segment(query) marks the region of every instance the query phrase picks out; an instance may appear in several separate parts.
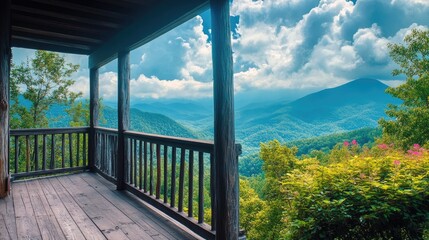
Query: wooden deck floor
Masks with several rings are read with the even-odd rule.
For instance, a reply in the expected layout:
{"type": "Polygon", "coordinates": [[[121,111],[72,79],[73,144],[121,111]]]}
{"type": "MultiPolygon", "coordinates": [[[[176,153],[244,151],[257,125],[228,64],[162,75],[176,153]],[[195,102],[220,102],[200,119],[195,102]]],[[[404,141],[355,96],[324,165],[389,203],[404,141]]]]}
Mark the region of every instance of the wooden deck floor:
{"type": "Polygon", "coordinates": [[[12,184],[12,195],[0,201],[0,239],[116,239],[194,239],[196,238],[175,225],[169,220],[160,216],[139,200],[125,192],[119,192],[115,190],[115,186],[103,178],[93,173],[82,173],[73,175],[25,181],[12,184]]]}

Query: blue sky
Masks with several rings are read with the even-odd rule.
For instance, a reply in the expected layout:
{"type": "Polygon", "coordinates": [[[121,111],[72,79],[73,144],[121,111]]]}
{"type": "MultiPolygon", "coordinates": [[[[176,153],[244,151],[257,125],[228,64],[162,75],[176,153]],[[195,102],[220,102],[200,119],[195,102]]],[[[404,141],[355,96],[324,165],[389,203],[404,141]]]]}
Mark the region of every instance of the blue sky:
{"type": "MultiPolygon", "coordinates": [[[[262,96],[274,96],[336,86],[360,77],[369,77],[388,81],[392,85],[397,84],[401,77],[393,78],[390,72],[396,67],[388,56],[387,42],[401,43],[407,32],[416,27],[425,28],[429,27],[429,0],[359,0],[355,1],[339,0],[233,0],[231,7],[233,37],[235,91],[237,95],[262,96]]],[[[203,99],[212,97],[212,72],[210,32],[210,12],[205,12],[155,40],[131,52],[131,93],[133,99],[203,99]]],[[[100,74],[100,93],[105,100],[112,100],[116,98],[117,69],[115,61],[101,68],[100,74]]],[[[74,76],[76,83],[73,88],[87,96],[89,85],[88,80],[87,57],[78,55],[65,55],[68,60],[81,65],[81,69],[74,76]]],[[[13,49],[14,61],[19,62],[32,54],[33,50],[13,49]]]]}

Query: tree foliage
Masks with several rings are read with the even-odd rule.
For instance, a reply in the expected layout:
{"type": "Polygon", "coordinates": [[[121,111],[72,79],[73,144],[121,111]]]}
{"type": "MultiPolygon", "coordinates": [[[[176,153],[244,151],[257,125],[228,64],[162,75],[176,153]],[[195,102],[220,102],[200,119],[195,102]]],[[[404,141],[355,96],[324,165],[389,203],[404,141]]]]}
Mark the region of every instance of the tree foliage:
{"type": "Polygon", "coordinates": [[[261,156],[264,161],[264,170],[266,174],[265,199],[259,198],[249,186],[250,181],[241,182],[241,202],[242,225],[247,231],[248,239],[424,239],[429,222],[429,179],[427,175],[429,168],[429,152],[418,144],[414,145],[406,152],[391,145],[380,143],[370,149],[356,144],[339,144],[324,156],[330,161],[322,163],[316,158],[295,158],[296,149],[291,149],[275,141],[262,145],[261,156]]]}
{"type": "Polygon", "coordinates": [[[71,91],[70,88],[75,82],[71,77],[73,73],[77,71],[80,66],[65,62],[65,58],[56,53],[39,50],[35,52],[35,57],[19,65],[12,65],[10,84],[11,86],[11,98],[12,102],[11,113],[11,128],[35,128],[48,127],[48,119],[46,114],[51,106],[55,104],[64,105],[70,105],[82,94],[71,91]]]}
{"type": "Polygon", "coordinates": [[[395,76],[401,75],[405,75],[406,79],[405,83],[395,88],[391,87],[386,91],[393,96],[403,100],[402,105],[390,105],[386,113],[392,120],[381,119],[379,122],[383,128],[383,132],[386,138],[398,144],[404,149],[408,146],[415,143],[423,144],[429,140],[429,105],[429,30],[425,30],[413,29],[404,39],[405,44],[389,44],[390,55],[394,62],[398,64],[399,68],[394,70],[392,74],[395,76]]]}

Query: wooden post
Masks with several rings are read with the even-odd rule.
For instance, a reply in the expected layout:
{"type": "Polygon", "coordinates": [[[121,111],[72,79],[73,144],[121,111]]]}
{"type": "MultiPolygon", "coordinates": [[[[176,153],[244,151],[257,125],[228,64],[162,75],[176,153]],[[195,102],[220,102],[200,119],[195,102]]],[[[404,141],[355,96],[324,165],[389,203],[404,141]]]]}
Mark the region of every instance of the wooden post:
{"type": "Polygon", "coordinates": [[[9,88],[10,66],[11,57],[10,36],[10,10],[11,0],[6,0],[2,2],[0,10],[0,198],[6,197],[9,192],[9,163],[8,159],[9,151],[9,88]]]}
{"type": "Polygon", "coordinates": [[[89,155],[88,164],[90,171],[95,171],[95,160],[97,156],[97,147],[95,127],[99,125],[99,72],[98,68],[91,68],[90,71],[90,126],[89,139],[88,144],[89,142],[88,155],[89,155]]]}
{"type": "Polygon", "coordinates": [[[130,111],[130,74],[129,55],[129,51],[118,52],[118,150],[117,173],[117,189],[121,190],[125,189],[125,177],[126,163],[128,159],[128,152],[126,140],[124,136],[124,131],[129,130],[130,118],[129,119],[130,111]]]}
{"type": "Polygon", "coordinates": [[[223,239],[234,240],[238,239],[239,233],[239,200],[238,177],[238,165],[236,148],[235,143],[234,118],[234,99],[233,76],[233,65],[231,41],[229,13],[229,0],[210,0],[211,9],[212,31],[212,51],[214,82],[214,147],[216,190],[216,239],[223,239]]]}

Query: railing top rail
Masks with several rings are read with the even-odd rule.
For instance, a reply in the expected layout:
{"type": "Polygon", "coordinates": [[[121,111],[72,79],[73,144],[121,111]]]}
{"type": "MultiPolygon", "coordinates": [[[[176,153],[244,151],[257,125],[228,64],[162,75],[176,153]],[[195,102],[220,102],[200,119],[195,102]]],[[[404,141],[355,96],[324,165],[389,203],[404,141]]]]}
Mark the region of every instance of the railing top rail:
{"type": "Polygon", "coordinates": [[[153,134],[144,133],[132,131],[125,131],[124,134],[128,137],[140,140],[147,141],[164,145],[179,147],[205,152],[212,153],[214,145],[213,141],[201,140],[185,138],[177,137],[165,136],[153,134]]]}
{"type": "Polygon", "coordinates": [[[89,132],[90,127],[69,127],[65,128],[48,128],[28,129],[11,129],[10,131],[10,135],[13,136],[23,136],[32,135],[53,134],[74,133],[85,133],[89,132]]]}
{"type": "Polygon", "coordinates": [[[97,132],[111,134],[118,134],[118,130],[117,129],[102,127],[96,126],[98,127],[93,127],[95,128],[97,132]]]}

